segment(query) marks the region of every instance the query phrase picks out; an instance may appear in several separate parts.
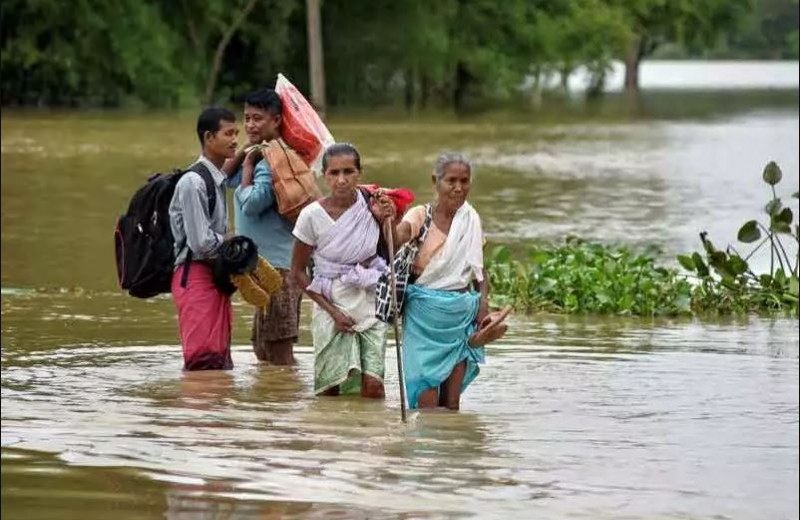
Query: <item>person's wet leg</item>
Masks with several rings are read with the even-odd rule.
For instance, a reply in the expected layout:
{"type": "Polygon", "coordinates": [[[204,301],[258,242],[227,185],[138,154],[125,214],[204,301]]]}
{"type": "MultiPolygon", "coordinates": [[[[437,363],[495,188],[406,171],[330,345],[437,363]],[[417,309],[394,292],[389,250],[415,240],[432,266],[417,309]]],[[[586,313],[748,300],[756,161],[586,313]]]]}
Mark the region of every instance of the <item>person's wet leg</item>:
{"type": "Polygon", "coordinates": [[[337,385],[325,391],[320,393],[319,395],[324,396],[338,396],[340,391],[339,386],[337,385]]]}
{"type": "Polygon", "coordinates": [[[443,384],[443,392],[444,399],[440,400],[440,405],[444,406],[451,410],[459,410],[460,402],[461,389],[466,372],[466,359],[456,365],[450,375],[443,384]]]}
{"type": "Polygon", "coordinates": [[[434,408],[438,406],[439,397],[439,393],[438,388],[430,388],[420,393],[418,400],[418,408],[434,408]]]}
{"type": "Polygon", "coordinates": [[[381,399],[385,398],[385,391],[383,383],[378,379],[366,374],[362,374],[361,392],[361,396],[365,398],[377,399],[381,399]]]}
{"type": "Polygon", "coordinates": [[[290,340],[268,341],[262,343],[266,359],[271,364],[285,366],[293,365],[295,361],[293,354],[293,340],[289,339],[290,340]]]}

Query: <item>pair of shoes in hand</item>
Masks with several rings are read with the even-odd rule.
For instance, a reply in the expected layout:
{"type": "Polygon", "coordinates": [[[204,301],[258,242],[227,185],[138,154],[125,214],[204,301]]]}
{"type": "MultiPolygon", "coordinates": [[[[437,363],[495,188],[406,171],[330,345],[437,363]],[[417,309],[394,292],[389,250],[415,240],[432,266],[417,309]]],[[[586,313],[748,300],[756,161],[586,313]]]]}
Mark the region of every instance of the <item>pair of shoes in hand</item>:
{"type": "Polygon", "coordinates": [[[505,319],[511,311],[511,307],[507,305],[504,309],[490,313],[482,320],[477,331],[470,337],[468,342],[471,347],[479,347],[495,341],[501,338],[506,332],[508,328],[507,324],[503,323],[505,319]]]}
{"type": "Polygon", "coordinates": [[[231,275],[231,282],[238,290],[244,300],[252,305],[266,310],[269,306],[271,295],[280,291],[282,284],[282,275],[262,257],[259,256],[257,265],[253,271],[248,273],[231,275]]]}

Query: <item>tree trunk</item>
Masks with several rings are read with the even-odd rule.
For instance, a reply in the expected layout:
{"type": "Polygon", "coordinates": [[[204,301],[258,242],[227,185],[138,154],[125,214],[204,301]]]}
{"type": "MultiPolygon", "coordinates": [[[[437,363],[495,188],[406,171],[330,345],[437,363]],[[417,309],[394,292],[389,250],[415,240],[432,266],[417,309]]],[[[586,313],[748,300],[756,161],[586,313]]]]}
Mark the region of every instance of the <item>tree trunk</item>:
{"type": "Polygon", "coordinates": [[[569,92],[569,79],[572,73],[573,69],[572,64],[563,63],[560,72],[560,82],[561,88],[566,96],[569,92]]]}
{"type": "Polygon", "coordinates": [[[459,111],[463,108],[466,91],[470,76],[463,62],[460,61],[457,63],[454,80],[453,99],[453,104],[456,111],[459,111]]]}
{"type": "Polygon", "coordinates": [[[405,72],[404,76],[405,81],[404,90],[404,102],[406,110],[410,112],[410,111],[414,110],[416,101],[415,91],[416,77],[414,69],[410,67],[405,72]]]}
{"type": "Polygon", "coordinates": [[[322,119],[325,119],[326,105],[324,64],[319,0],[306,0],[307,20],[307,30],[309,57],[309,70],[311,93],[311,102],[322,119]]]}
{"type": "Polygon", "coordinates": [[[540,66],[536,66],[533,70],[533,82],[532,89],[530,95],[530,100],[531,106],[537,110],[541,108],[542,104],[542,88],[541,83],[542,71],[540,66]]]}
{"type": "Polygon", "coordinates": [[[197,28],[191,16],[191,11],[185,0],[181,0],[181,9],[184,18],[187,24],[187,26],[189,37],[195,51],[199,54],[203,54],[203,45],[198,33],[197,28]]]}
{"type": "Polygon", "coordinates": [[[605,83],[606,75],[605,69],[600,66],[591,72],[590,81],[586,94],[588,99],[597,99],[602,95],[605,83]]]}
{"type": "Polygon", "coordinates": [[[429,79],[427,75],[423,73],[420,79],[420,107],[424,110],[427,106],[430,93],[430,83],[429,79]]]}
{"type": "Polygon", "coordinates": [[[209,75],[207,79],[205,94],[205,99],[206,105],[212,104],[218,77],[221,69],[225,51],[233,36],[238,29],[255,6],[257,0],[249,0],[245,7],[236,15],[231,23],[226,29],[222,37],[217,46],[209,75]]]}
{"type": "Polygon", "coordinates": [[[627,93],[632,94],[638,93],[639,87],[639,69],[643,52],[642,38],[636,35],[631,42],[625,60],[625,89],[627,93]]]}

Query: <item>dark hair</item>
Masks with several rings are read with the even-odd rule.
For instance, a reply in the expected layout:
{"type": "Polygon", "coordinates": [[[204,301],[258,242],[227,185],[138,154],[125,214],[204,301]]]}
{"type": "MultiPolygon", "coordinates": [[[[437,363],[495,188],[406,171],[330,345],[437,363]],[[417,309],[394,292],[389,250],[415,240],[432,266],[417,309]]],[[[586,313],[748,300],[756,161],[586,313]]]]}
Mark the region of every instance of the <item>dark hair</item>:
{"type": "Polygon", "coordinates": [[[354,156],[356,168],[361,172],[361,159],[358,151],[355,146],[349,143],[335,143],[326,149],[322,159],[322,167],[323,173],[327,168],[328,162],[333,156],[350,155],[354,156]]]}
{"type": "Polygon", "coordinates": [[[257,108],[264,110],[273,114],[274,115],[281,115],[282,111],[282,103],[277,93],[272,89],[264,88],[259,90],[252,92],[245,97],[245,104],[257,108]]]}
{"type": "Polygon", "coordinates": [[[223,107],[209,107],[202,111],[198,118],[196,130],[201,146],[204,144],[204,134],[207,132],[216,133],[220,128],[220,121],[236,122],[236,117],[233,112],[223,107]]]}

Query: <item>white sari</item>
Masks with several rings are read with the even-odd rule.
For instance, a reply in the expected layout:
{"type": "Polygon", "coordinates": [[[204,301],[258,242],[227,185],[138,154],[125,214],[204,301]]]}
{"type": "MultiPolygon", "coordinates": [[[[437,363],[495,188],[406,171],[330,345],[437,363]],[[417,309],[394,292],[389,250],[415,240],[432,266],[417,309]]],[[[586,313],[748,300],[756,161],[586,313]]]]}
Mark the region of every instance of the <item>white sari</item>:
{"type": "Polygon", "coordinates": [[[466,200],[455,214],[445,242],[433,256],[415,283],[430,289],[449,290],[458,290],[467,287],[473,279],[483,281],[483,235],[480,217],[477,212],[466,200]]]}

